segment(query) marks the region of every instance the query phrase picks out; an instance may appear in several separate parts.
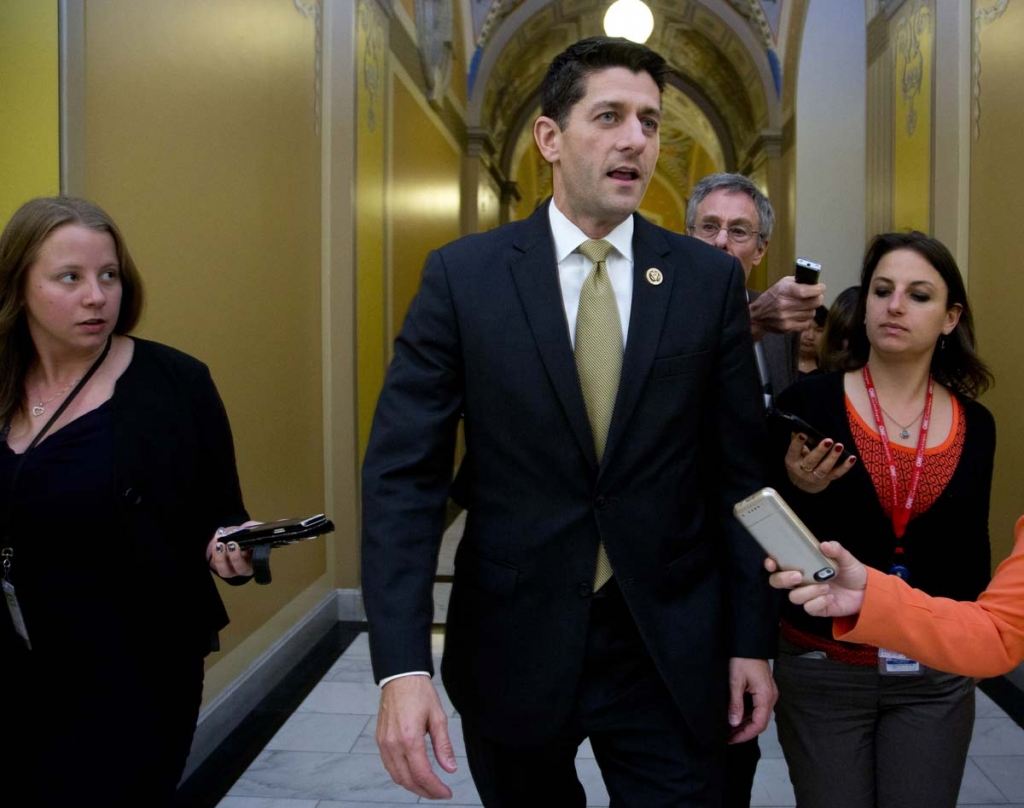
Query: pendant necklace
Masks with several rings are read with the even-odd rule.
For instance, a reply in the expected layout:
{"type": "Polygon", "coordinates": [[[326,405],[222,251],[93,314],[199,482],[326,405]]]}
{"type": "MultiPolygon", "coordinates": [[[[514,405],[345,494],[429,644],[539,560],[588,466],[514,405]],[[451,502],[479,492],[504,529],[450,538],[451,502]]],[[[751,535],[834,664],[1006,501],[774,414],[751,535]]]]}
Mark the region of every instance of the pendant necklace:
{"type": "Polygon", "coordinates": [[[887,411],[880,407],[883,413],[895,424],[900,427],[900,436],[907,440],[910,436],[909,428],[919,420],[924,413],[924,407],[912,421],[905,425],[899,424],[887,411]]]}
{"type": "Polygon", "coordinates": [[[41,400],[36,404],[31,407],[31,412],[34,417],[42,416],[46,410],[46,405],[63,395],[73,386],[79,381],[79,379],[75,379],[54,395],[47,399],[41,400]]]}

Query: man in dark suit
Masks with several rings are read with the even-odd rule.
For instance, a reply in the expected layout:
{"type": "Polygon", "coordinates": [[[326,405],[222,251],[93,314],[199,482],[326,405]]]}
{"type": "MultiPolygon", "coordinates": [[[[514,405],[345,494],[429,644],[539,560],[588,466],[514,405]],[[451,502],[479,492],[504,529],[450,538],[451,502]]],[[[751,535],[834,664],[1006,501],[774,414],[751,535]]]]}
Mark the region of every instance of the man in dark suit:
{"type": "MultiPolygon", "coordinates": [[[[766,252],[774,228],[775,214],[770,202],[750,179],[741,174],[721,173],[704,176],[694,187],[688,201],[686,223],[688,233],[736,257],[740,262],[747,280],[766,252]]],[[[799,334],[813,322],[816,309],[824,303],[825,284],[797,284],[792,276],[786,276],[763,293],[748,290],[752,334],[767,407],[771,406],[771,399],[798,379],[799,334]]]]}
{"type": "MultiPolygon", "coordinates": [[[[774,228],[775,214],[770,202],[750,179],[740,174],[720,173],[706,176],[695,185],[688,201],[686,223],[688,233],[739,259],[746,281],[766,252],[774,228]]],[[[797,380],[800,333],[813,321],[815,310],[823,301],[825,284],[797,284],[792,277],[784,277],[763,294],[747,290],[752,332],[766,410],[771,407],[773,398],[797,380]]],[[[724,808],[747,808],[750,804],[752,787],[760,754],[757,737],[729,747],[726,760],[724,808]]]]}
{"type": "Polygon", "coordinates": [[[773,652],[777,617],[758,549],[732,516],[732,505],[762,485],[764,422],[740,262],[694,239],[664,231],[635,214],[656,164],[666,63],[656,53],[626,40],[597,37],[574,44],[553,61],[544,80],[542,109],[533,131],[540,153],[552,166],[554,195],[530,219],[456,241],[431,254],[397,343],[375,416],[363,470],[363,587],[375,677],[383,685],[376,739],[392,779],[423,797],[451,797],[427,759],[426,735],[443,770],[456,770],[445,714],[431,679],[432,585],[448,493],[469,510],[457,556],[441,667],[445,687],[460,715],[472,775],[485,806],[585,805],[573,762],[578,746],[588,736],[614,804],[646,807],[719,805],[726,738],[742,741],[764,730],[776,695],[766,658],[773,652]],[[451,482],[456,426],[464,418],[466,453],[455,482],[451,482]]]}

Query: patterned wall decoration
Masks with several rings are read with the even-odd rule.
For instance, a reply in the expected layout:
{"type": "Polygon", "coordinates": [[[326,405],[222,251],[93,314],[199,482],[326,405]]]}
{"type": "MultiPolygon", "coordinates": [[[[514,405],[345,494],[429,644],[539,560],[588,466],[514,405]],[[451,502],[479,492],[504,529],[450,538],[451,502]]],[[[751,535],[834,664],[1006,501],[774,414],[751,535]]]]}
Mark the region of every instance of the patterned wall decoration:
{"type": "Polygon", "coordinates": [[[980,134],[980,127],[981,107],[980,103],[981,89],[980,83],[981,67],[980,34],[982,24],[992,23],[1003,15],[1007,9],[1009,0],[999,0],[993,5],[985,6],[977,5],[974,10],[974,20],[972,42],[972,126],[973,136],[976,141],[980,134]]]}
{"type": "Polygon", "coordinates": [[[296,10],[305,17],[313,19],[314,25],[314,130],[319,136],[321,124],[322,48],[322,8],[320,4],[321,0],[316,0],[310,3],[305,3],[300,0],[293,0],[296,10]]]}
{"type": "Polygon", "coordinates": [[[931,232],[932,154],[932,138],[934,46],[934,27],[935,15],[934,0],[915,0],[904,4],[891,21],[890,38],[895,69],[893,74],[895,111],[893,123],[893,225],[897,230],[915,229],[931,232]]]}
{"type": "Polygon", "coordinates": [[[453,57],[453,21],[452,0],[416,0],[416,25],[419,53],[427,88],[427,98],[431,101],[442,99],[447,91],[450,83],[453,57]]]}
{"type": "Polygon", "coordinates": [[[502,20],[515,10],[525,0],[471,0],[472,4],[471,12],[472,16],[474,36],[474,53],[470,62],[467,79],[468,89],[471,94],[473,87],[478,67],[485,48],[492,35],[502,20]]]}
{"type": "Polygon", "coordinates": [[[921,40],[929,35],[934,25],[929,7],[921,6],[914,9],[897,23],[895,30],[895,44],[899,68],[898,75],[905,113],[905,125],[908,136],[913,136],[917,123],[917,113],[914,102],[916,97],[920,95],[924,78],[925,60],[921,47],[921,40]]]}
{"type": "Polygon", "coordinates": [[[383,22],[372,0],[359,0],[357,10],[359,34],[363,48],[359,68],[361,87],[368,95],[366,124],[371,132],[375,131],[379,120],[383,121],[382,102],[382,93],[385,76],[384,66],[385,52],[385,43],[383,22]]]}
{"type": "Polygon", "coordinates": [[[781,18],[782,0],[732,0],[733,6],[750,21],[759,34],[764,45],[772,73],[777,95],[781,96],[782,86],[782,66],[776,48],[781,18]]]}

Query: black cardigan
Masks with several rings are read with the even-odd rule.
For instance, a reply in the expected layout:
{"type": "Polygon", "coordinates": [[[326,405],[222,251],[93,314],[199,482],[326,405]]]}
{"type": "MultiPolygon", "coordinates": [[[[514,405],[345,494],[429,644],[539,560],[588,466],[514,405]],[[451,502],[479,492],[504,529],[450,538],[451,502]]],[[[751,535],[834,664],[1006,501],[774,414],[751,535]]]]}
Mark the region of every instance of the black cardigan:
{"type": "MultiPolygon", "coordinates": [[[[988,528],[989,503],[995,444],[995,423],[989,411],[978,402],[958,397],[966,423],[965,441],[959,463],[942,493],[927,511],[911,519],[902,542],[911,584],[931,595],[973,601],[986,586],[990,577],[990,550],[988,528]]],[[[803,493],[789,482],[782,459],[790,442],[790,430],[775,429],[775,461],[772,465],[774,485],[820,541],[837,540],[866,564],[887,573],[892,563],[896,539],[890,518],[886,516],[866,467],[861,462],[819,494],[803,493]]],[[[799,416],[858,455],[848,423],[842,372],[808,377],[785,391],[777,400],[777,407],[799,416]]],[[[831,637],[831,619],[813,618],[786,601],[783,616],[799,629],[831,637]]]]}
{"type": "MultiPolygon", "coordinates": [[[[240,490],[232,438],[226,412],[206,365],[182,352],[154,342],[133,338],[135,345],[132,361],[118,381],[111,401],[113,413],[116,493],[127,547],[134,553],[145,578],[139,581],[138,608],[148,615],[148,624],[166,640],[175,639],[205,655],[216,647],[216,633],[229,622],[208,566],[204,550],[217,527],[240,524],[248,518],[240,490]]],[[[230,579],[231,583],[245,583],[249,578],[230,579]]]]}

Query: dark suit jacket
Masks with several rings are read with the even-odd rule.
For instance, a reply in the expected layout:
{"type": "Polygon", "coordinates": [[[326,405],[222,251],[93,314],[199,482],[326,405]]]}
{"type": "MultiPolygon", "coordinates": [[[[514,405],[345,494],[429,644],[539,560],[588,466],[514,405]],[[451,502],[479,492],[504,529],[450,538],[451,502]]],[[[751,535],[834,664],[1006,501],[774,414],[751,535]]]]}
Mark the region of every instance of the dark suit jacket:
{"type": "Polygon", "coordinates": [[[378,405],[363,471],[363,589],[376,679],[406,671],[433,670],[430,656],[431,591],[450,480],[458,419],[464,417],[467,453],[454,484],[456,499],[469,510],[457,557],[441,673],[456,708],[509,743],[540,744],[552,737],[568,714],[581,670],[598,542],[603,540],[629,609],[658,669],[698,739],[720,743],[726,735],[727,659],[732,656],[764,658],[773,650],[777,616],[761,565],[763,555],[731,515],[731,506],[763,484],[764,423],[741,268],[733,258],[692,238],[673,234],[635,216],[632,310],[619,390],[603,463],[597,462],[573,356],[545,204],[530,219],[457,241],[431,254],[395,349],[378,405]],[[650,266],[665,274],[660,286],[645,279],[650,266]]]}
{"type": "MultiPolygon", "coordinates": [[[[768,380],[774,398],[798,380],[799,333],[789,333],[785,334],[767,333],[760,340],[764,356],[768,380]]],[[[751,302],[759,296],[759,292],[749,291],[748,295],[751,302]]]]}
{"type": "MultiPolygon", "coordinates": [[[[126,551],[136,555],[135,569],[148,572],[139,580],[137,609],[149,615],[153,635],[178,641],[204,656],[216,642],[216,633],[229,622],[205,557],[205,549],[217,526],[240,524],[248,519],[240,489],[231,432],[224,407],[205,363],[165,345],[134,338],[135,346],[132,362],[119,379],[111,402],[114,428],[115,481],[126,551]]],[[[244,584],[249,578],[229,579],[231,584],[244,584]]]]}

